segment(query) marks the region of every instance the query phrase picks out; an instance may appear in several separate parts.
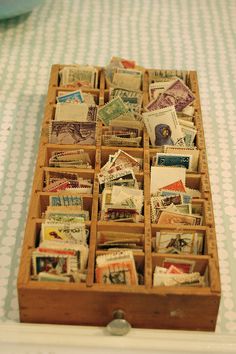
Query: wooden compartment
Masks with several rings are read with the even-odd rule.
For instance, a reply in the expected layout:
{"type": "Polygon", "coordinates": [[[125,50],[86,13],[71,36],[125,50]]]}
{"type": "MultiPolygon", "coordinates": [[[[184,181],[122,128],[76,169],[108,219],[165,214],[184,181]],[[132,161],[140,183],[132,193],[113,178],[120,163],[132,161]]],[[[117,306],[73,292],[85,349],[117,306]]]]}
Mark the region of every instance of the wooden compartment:
{"type": "Polygon", "coordinates": [[[123,148],[108,146],[102,146],[101,149],[101,167],[108,161],[109,155],[112,155],[119,151],[119,149],[123,149],[122,150],[130,155],[135,158],[142,159],[142,165],[140,170],[140,174],[143,170],[144,150],[141,148],[121,147],[123,148]]]}
{"type": "MultiPolygon", "coordinates": [[[[140,148],[123,147],[121,148],[132,156],[143,159],[143,165],[141,170],[136,176],[144,191],[143,222],[135,223],[104,221],[99,221],[99,188],[97,176],[101,168],[106,162],[109,155],[118,151],[121,147],[102,146],[101,139],[103,128],[102,122],[97,122],[96,139],[96,145],[92,146],[74,145],[57,145],[48,143],[48,132],[50,120],[54,118],[56,99],[59,91],[73,91],[77,89],[60,87],[58,72],[64,66],[57,64],[52,67],[40,140],[39,149],[26,227],[18,278],[18,287],[20,318],[21,322],[90,325],[106,326],[113,318],[113,311],[120,309],[124,311],[125,318],[133,327],[148,328],[198,330],[212,331],[215,329],[221,294],[219,269],[211,194],[200,105],[199,93],[196,72],[192,71],[176,71],[162,70],[160,75],[176,75],[184,80],[194,93],[196,97],[194,105],[194,122],[197,128],[197,136],[194,143],[200,151],[200,157],[197,171],[188,173],[186,179],[186,187],[200,190],[201,198],[193,199],[193,204],[196,209],[201,211],[204,219],[203,225],[190,227],[172,225],[152,224],[150,212],[150,162],[153,155],[159,148],[153,148],[149,146],[149,138],[145,128],[143,132],[143,140],[140,148]],[[63,172],[78,173],[93,181],[93,194],[83,195],[84,209],[89,211],[90,217],[85,226],[90,229],[89,240],[88,273],[86,283],[66,283],[38,282],[31,279],[31,256],[34,249],[38,244],[41,225],[43,221],[43,215],[49,203],[49,196],[56,193],[43,191],[46,173],[63,172]],[[204,242],[202,255],[178,255],[178,257],[196,260],[196,269],[207,277],[207,286],[201,287],[175,287],[153,286],[153,270],[156,265],[160,265],[164,258],[177,256],[157,253],[153,250],[152,240],[158,230],[174,230],[191,231],[201,234],[204,242]],[[144,236],[142,250],[134,253],[135,264],[144,277],[144,283],[138,286],[108,285],[97,284],[94,275],[96,256],[105,252],[97,248],[97,233],[106,231],[113,231],[128,232],[144,236]],[[49,167],[48,162],[53,152],[58,151],[68,151],[81,148],[88,152],[92,163],[92,169],[63,168],[49,167]]],[[[102,106],[109,98],[109,88],[105,82],[104,69],[99,67],[99,83],[97,89],[88,89],[81,87],[82,91],[92,93],[95,97],[97,105],[102,106]]],[[[142,89],[144,107],[148,102],[148,84],[155,81],[156,74],[161,70],[151,69],[147,69],[143,75],[142,89]]]]}
{"type": "Polygon", "coordinates": [[[194,261],[195,263],[193,269],[194,272],[198,272],[202,275],[206,276],[206,286],[209,287],[208,271],[209,263],[209,256],[204,256],[206,255],[201,256],[189,255],[177,255],[167,254],[169,255],[163,254],[157,254],[152,256],[152,269],[154,272],[154,266],[158,266],[162,267],[165,259],[169,259],[171,263],[171,259],[178,260],[181,264],[181,260],[185,260],[194,261]]]}
{"type": "MultiPolygon", "coordinates": [[[[32,219],[32,221],[30,224],[31,238],[29,241],[28,245],[28,249],[32,249],[32,250],[39,246],[40,237],[41,227],[42,223],[44,223],[44,219],[40,218],[34,218],[36,219],[32,219]]],[[[86,223],[86,230],[87,228],[90,232],[90,228],[91,222],[89,221],[87,222],[86,223]]],[[[90,243],[90,234],[88,237],[88,243],[90,243]]]]}
{"type": "MultiPolygon", "coordinates": [[[[212,247],[211,242],[212,236],[211,232],[213,232],[215,238],[215,233],[214,229],[204,226],[197,226],[191,227],[184,225],[179,225],[179,227],[175,225],[164,225],[152,224],[151,228],[152,242],[152,251],[154,254],[158,253],[155,246],[156,233],[159,232],[172,233],[177,231],[178,233],[183,234],[193,233],[198,237],[202,239],[202,252],[198,253],[201,254],[206,255],[210,255],[212,251],[212,247]]],[[[169,254],[164,252],[163,252],[163,254],[169,254]]],[[[195,254],[193,253],[188,253],[191,254],[195,254]]]]}
{"type": "MultiPolygon", "coordinates": [[[[134,252],[134,259],[136,270],[139,276],[139,284],[136,286],[144,286],[145,284],[145,258],[143,253],[140,253],[134,252]]],[[[99,255],[105,254],[105,252],[99,251],[97,251],[96,254],[96,256],[101,256],[99,255]]],[[[115,288],[118,285],[114,284],[107,284],[106,286],[115,288]]],[[[96,278],[94,278],[94,282],[96,285],[96,278]]],[[[125,287],[126,287],[126,285],[122,285],[125,287]]],[[[107,253],[106,254],[110,252],[106,252],[107,253]]],[[[101,285],[99,284],[98,284],[99,286],[101,285]]],[[[118,286],[120,286],[119,284],[118,286]]]]}
{"type": "MultiPolygon", "coordinates": [[[[50,144],[46,144],[45,147],[46,150],[44,155],[45,159],[42,163],[45,167],[49,166],[49,160],[53,153],[56,153],[61,151],[66,152],[83,149],[86,154],[87,152],[89,156],[91,161],[91,168],[88,168],[88,171],[95,168],[96,158],[96,148],[92,146],[84,145],[80,145],[80,147],[79,148],[75,147],[72,145],[65,145],[61,146],[61,145],[50,144]]],[[[82,168],[78,167],[78,170],[82,168]]]]}
{"type": "MultiPolygon", "coordinates": [[[[48,205],[49,205],[49,197],[53,195],[55,195],[55,193],[51,192],[38,192],[35,197],[34,211],[31,212],[32,217],[35,218],[43,218],[43,214],[46,210],[48,205]]],[[[83,203],[84,209],[89,211],[90,218],[91,220],[92,214],[93,196],[88,194],[81,194],[81,195],[83,199],[83,203]]],[[[56,193],[56,195],[74,195],[68,191],[69,192],[64,192],[56,193]]]]}
{"type": "MultiPolygon", "coordinates": [[[[203,174],[208,172],[207,160],[205,151],[203,150],[199,150],[199,157],[198,162],[197,169],[196,171],[190,170],[185,171],[188,173],[203,174]]],[[[151,148],[149,152],[150,160],[150,166],[154,165],[153,164],[153,159],[156,155],[158,153],[162,153],[162,151],[161,147],[159,147],[153,148],[155,147],[151,148]]]]}

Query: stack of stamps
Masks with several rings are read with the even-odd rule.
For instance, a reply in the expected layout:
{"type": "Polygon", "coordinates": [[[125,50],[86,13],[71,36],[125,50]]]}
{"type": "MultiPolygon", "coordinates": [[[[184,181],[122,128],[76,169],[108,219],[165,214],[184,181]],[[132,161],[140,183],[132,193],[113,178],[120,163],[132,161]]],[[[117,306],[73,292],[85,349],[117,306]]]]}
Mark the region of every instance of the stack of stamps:
{"type": "Polygon", "coordinates": [[[88,65],[81,65],[73,64],[75,65],[70,65],[63,67],[64,68],[59,71],[59,83],[60,87],[66,87],[73,88],[80,87],[97,88],[98,86],[98,70],[96,67],[88,65]]]}
{"type": "Polygon", "coordinates": [[[139,147],[142,141],[143,125],[142,121],[140,121],[140,115],[134,111],[127,104],[127,102],[124,103],[123,96],[117,96],[111,100],[104,106],[98,110],[98,116],[105,126],[103,130],[102,141],[104,145],[116,146],[120,146],[139,147]]]}
{"type": "Polygon", "coordinates": [[[193,147],[195,138],[197,134],[197,130],[194,123],[194,105],[195,96],[186,84],[179,77],[170,77],[162,78],[158,81],[149,84],[149,96],[150,102],[145,106],[144,121],[150,137],[151,144],[153,147],[157,146],[170,145],[184,147],[193,147]]]}
{"type": "Polygon", "coordinates": [[[194,140],[196,136],[197,132],[194,122],[178,118],[175,106],[169,106],[143,113],[143,119],[150,137],[150,140],[153,147],[166,145],[177,146],[184,148],[190,148],[194,146],[194,140]]]}
{"type": "Polygon", "coordinates": [[[139,234],[130,232],[110,231],[99,231],[97,234],[97,249],[100,250],[110,251],[131,250],[137,252],[142,252],[144,249],[144,234],[139,234]]]}
{"type": "Polygon", "coordinates": [[[132,286],[138,285],[138,277],[137,273],[134,259],[132,251],[122,251],[124,252],[107,253],[109,254],[97,256],[96,261],[96,282],[103,284],[112,284],[121,285],[132,286]]]}
{"type": "Polygon", "coordinates": [[[163,261],[162,266],[156,266],[154,271],[153,278],[153,286],[194,286],[201,287],[206,286],[204,276],[201,276],[199,272],[194,271],[195,265],[196,262],[191,260],[186,259],[170,258],[165,258],[163,261]]]}
{"type": "Polygon", "coordinates": [[[143,191],[135,176],[135,175],[140,170],[141,166],[140,160],[138,160],[122,150],[118,150],[118,152],[110,156],[106,164],[101,169],[100,173],[98,174],[98,178],[101,194],[101,208],[100,219],[104,221],[129,222],[143,222],[143,217],[142,213],[143,205],[143,191]]]}
{"type": "Polygon", "coordinates": [[[65,172],[59,171],[61,172],[55,171],[46,171],[45,174],[45,185],[43,190],[46,192],[69,191],[74,193],[91,194],[92,192],[93,183],[91,179],[84,178],[80,176],[80,173],[65,172]]]}
{"type": "Polygon", "coordinates": [[[49,143],[56,144],[75,144],[94,145],[95,143],[96,120],[97,114],[97,107],[92,95],[88,93],[84,95],[80,89],[69,93],[63,92],[59,92],[60,95],[57,97],[57,101],[54,119],[50,121],[49,130],[49,143]]]}
{"type": "Polygon", "coordinates": [[[160,150],[154,155],[153,156],[152,161],[152,165],[155,166],[178,167],[182,167],[186,168],[187,172],[192,172],[196,173],[198,170],[199,160],[199,156],[200,152],[197,148],[193,147],[192,148],[188,147],[188,148],[176,146],[163,145],[160,150]]]}
{"type": "Polygon", "coordinates": [[[52,155],[49,160],[49,166],[52,167],[67,167],[85,169],[91,169],[92,165],[90,157],[88,153],[83,149],[76,149],[78,150],[60,151],[56,151],[52,153],[52,155]]]}
{"type": "Polygon", "coordinates": [[[108,86],[115,87],[122,89],[127,89],[132,91],[136,91],[141,90],[143,75],[143,68],[136,65],[135,61],[122,58],[118,57],[112,57],[109,64],[105,68],[106,81],[108,86]]]}
{"type": "Polygon", "coordinates": [[[200,197],[200,191],[192,189],[186,187],[186,169],[183,167],[170,167],[156,166],[151,168],[151,217],[153,223],[183,225],[187,225],[191,226],[196,225],[201,225],[203,220],[202,216],[195,212],[194,206],[192,202],[193,197],[200,197]]]}
{"type": "Polygon", "coordinates": [[[98,116],[105,126],[103,130],[102,141],[103,145],[137,147],[141,146],[144,125],[142,121],[141,111],[142,113],[143,94],[141,90],[143,77],[143,68],[137,67],[134,61],[127,60],[122,58],[113,57],[108,65],[105,69],[105,76],[107,85],[109,88],[109,100],[104,107],[101,107],[98,111],[98,116]]]}
{"type": "Polygon", "coordinates": [[[78,282],[84,282],[86,279],[86,271],[88,255],[88,235],[89,231],[84,224],[89,218],[89,212],[83,209],[83,198],[76,196],[65,196],[50,196],[50,204],[43,215],[44,221],[41,225],[40,239],[39,246],[33,252],[32,257],[33,279],[41,281],[78,282]]]}
{"type": "Polygon", "coordinates": [[[203,244],[203,234],[192,230],[184,230],[180,228],[177,230],[161,230],[156,232],[156,236],[153,240],[153,248],[157,253],[166,254],[202,254],[204,245],[203,244]]]}

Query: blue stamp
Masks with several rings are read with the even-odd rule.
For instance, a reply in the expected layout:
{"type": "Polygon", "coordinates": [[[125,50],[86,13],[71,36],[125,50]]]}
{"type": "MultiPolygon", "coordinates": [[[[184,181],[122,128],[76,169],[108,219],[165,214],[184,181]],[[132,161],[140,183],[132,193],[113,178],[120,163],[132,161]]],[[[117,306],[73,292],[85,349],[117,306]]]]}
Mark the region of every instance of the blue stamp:
{"type": "Polygon", "coordinates": [[[83,198],[80,196],[70,196],[63,195],[59,196],[50,196],[50,205],[53,206],[83,206],[83,198]]]}
{"type": "Polygon", "coordinates": [[[57,97],[57,102],[60,103],[83,103],[84,101],[84,99],[81,90],[76,90],[78,91],[69,92],[68,94],[61,96],[57,97]]]}
{"type": "Polygon", "coordinates": [[[157,153],[156,156],[156,163],[154,163],[158,166],[166,166],[185,167],[183,168],[189,169],[191,166],[191,156],[189,155],[182,155],[162,153],[157,153]]]}

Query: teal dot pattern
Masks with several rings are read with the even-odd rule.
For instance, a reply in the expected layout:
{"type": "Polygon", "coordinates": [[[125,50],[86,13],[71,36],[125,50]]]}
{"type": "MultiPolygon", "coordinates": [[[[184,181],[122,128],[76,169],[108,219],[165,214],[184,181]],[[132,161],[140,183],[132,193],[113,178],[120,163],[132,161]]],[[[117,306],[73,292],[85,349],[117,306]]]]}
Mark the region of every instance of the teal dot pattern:
{"type": "Polygon", "coordinates": [[[214,208],[219,256],[222,288],[223,293],[216,331],[220,333],[236,334],[236,278],[233,274],[235,270],[236,250],[236,93],[236,23],[235,19],[236,5],[235,0],[62,0],[47,0],[32,12],[9,20],[0,21],[0,212],[0,321],[14,323],[19,321],[16,282],[28,205],[31,189],[45,99],[51,65],[57,63],[84,63],[105,66],[113,55],[129,58],[146,67],[169,69],[197,69],[199,82],[214,208]]]}

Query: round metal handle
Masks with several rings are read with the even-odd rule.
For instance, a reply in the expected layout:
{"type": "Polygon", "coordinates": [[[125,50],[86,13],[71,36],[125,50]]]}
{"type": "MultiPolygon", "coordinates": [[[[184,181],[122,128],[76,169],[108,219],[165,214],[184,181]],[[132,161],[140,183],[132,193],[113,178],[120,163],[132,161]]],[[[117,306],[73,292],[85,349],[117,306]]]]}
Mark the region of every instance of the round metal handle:
{"type": "Polygon", "coordinates": [[[130,331],[131,327],[131,326],[128,321],[124,319],[124,312],[121,310],[117,310],[113,312],[113,320],[107,324],[107,329],[111,335],[122,336],[127,334],[130,331]]]}

